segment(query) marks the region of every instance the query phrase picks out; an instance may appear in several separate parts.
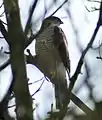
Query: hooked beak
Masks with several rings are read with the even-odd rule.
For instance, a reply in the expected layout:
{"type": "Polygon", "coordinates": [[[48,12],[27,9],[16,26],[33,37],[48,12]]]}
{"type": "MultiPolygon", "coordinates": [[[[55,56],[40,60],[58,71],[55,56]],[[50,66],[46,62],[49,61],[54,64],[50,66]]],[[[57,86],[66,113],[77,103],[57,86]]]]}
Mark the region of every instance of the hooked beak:
{"type": "Polygon", "coordinates": [[[60,24],[63,24],[62,20],[60,24]]]}

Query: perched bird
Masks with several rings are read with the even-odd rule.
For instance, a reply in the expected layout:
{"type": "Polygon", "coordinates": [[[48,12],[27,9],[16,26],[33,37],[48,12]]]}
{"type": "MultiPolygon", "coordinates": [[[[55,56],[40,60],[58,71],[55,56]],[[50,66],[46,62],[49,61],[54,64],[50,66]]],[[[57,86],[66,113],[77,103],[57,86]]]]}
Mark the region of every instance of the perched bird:
{"type": "Polygon", "coordinates": [[[56,108],[59,109],[63,108],[66,102],[67,98],[67,87],[66,70],[69,76],[70,70],[70,62],[69,58],[68,45],[66,37],[63,31],[59,26],[61,25],[59,24],[63,24],[63,23],[60,18],[52,16],[50,16],[43,21],[39,34],[36,39],[35,49],[37,57],[37,62],[38,66],[40,69],[44,74],[44,75],[48,77],[55,86],[55,92],[56,104],[56,108]]]}

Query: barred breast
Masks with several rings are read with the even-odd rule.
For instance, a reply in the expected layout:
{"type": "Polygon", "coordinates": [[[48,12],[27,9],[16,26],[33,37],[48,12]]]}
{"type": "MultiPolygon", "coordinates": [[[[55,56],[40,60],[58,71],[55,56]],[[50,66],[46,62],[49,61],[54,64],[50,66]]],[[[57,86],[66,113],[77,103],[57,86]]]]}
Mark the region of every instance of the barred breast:
{"type": "Polygon", "coordinates": [[[54,48],[53,41],[53,39],[54,27],[49,27],[45,30],[43,31],[45,32],[43,32],[37,37],[35,46],[36,54],[39,54],[43,52],[48,52],[52,49],[54,48]]]}

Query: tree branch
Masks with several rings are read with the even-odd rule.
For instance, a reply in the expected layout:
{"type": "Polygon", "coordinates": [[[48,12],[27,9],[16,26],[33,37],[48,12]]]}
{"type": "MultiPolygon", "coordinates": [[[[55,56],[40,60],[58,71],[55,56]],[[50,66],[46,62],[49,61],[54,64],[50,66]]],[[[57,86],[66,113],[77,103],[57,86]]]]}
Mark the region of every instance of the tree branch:
{"type": "Polygon", "coordinates": [[[65,0],[54,12],[49,16],[53,16],[63,5],[67,2],[69,1],[67,0],[65,0]]]}
{"type": "Polygon", "coordinates": [[[6,31],[4,24],[3,26],[3,23],[0,19],[0,30],[5,39],[8,44],[9,44],[8,35],[7,29],[6,31]]]}
{"type": "Polygon", "coordinates": [[[71,78],[71,81],[69,87],[70,92],[72,90],[77,79],[79,74],[80,74],[82,65],[83,65],[83,61],[86,54],[90,48],[91,48],[95,38],[99,29],[102,24],[102,20],[101,16],[102,12],[102,4],[101,2],[100,9],[99,18],[97,24],[97,25],[91,39],[84,51],[83,51],[79,61],[78,64],[78,65],[74,74],[71,78]]]}
{"type": "Polygon", "coordinates": [[[7,67],[10,63],[10,59],[8,60],[4,63],[4,64],[0,66],[0,71],[1,71],[7,67]]]}
{"type": "MultiPolygon", "coordinates": [[[[28,83],[26,71],[25,59],[24,52],[24,47],[26,39],[21,25],[20,14],[18,2],[18,0],[13,0],[7,1],[9,0],[4,0],[4,7],[6,11],[6,15],[8,28],[8,38],[9,42],[10,56],[11,67],[13,78],[12,85],[13,83],[13,90],[15,95],[16,101],[16,116],[18,120],[33,120],[33,116],[32,109],[33,111],[32,105],[32,101],[29,90],[28,85],[28,83]],[[23,113],[22,111],[23,109],[23,113]]],[[[10,87],[9,89],[11,89],[10,87]]]]}
{"type": "Polygon", "coordinates": [[[30,13],[26,24],[25,31],[25,37],[27,35],[30,27],[32,17],[34,10],[36,7],[38,0],[34,0],[34,2],[30,10],[30,13]]]}

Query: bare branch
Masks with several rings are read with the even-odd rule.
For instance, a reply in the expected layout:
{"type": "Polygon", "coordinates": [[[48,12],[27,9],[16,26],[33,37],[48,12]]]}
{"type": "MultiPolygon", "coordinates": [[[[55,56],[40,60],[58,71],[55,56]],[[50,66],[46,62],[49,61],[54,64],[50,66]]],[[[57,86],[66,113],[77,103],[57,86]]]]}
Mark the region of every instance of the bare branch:
{"type": "Polygon", "coordinates": [[[71,99],[74,103],[76,105],[87,114],[89,114],[94,111],[92,110],[83,102],[76,96],[72,93],[71,95],[72,96],[70,97],[74,99],[71,99]]]}
{"type": "Polygon", "coordinates": [[[0,66],[0,71],[1,71],[7,67],[10,63],[10,59],[8,60],[4,63],[4,64],[0,66]]]}
{"type": "Polygon", "coordinates": [[[8,34],[7,29],[6,31],[4,24],[3,26],[3,21],[0,20],[0,30],[2,34],[9,45],[8,34]]]}
{"type": "MultiPolygon", "coordinates": [[[[102,61],[102,57],[101,57],[101,47],[102,47],[102,43],[96,48],[95,49],[98,49],[98,52],[99,52],[99,57],[96,57],[97,59],[100,59],[102,61]]],[[[94,48],[93,48],[94,49],[94,48]]]]}
{"type": "MultiPolygon", "coordinates": [[[[29,120],[33,119],[32,108],[32,102],[28,86],[27,76],[26,71],[25,59],[24,54],[24,46],[26,39],[24,35],[23,30],[21,25],[20,14],[18,2],[18,0],[13,1],[15,0],[7,1],[9,0],[4,0],[4,7],[6,11],[6,15],[8,26],[9,42],[10,56],[11,68],[13,76],[13,88],[12,88],[15,94],[16,102],[16,111],[17,119],[25,119],[29,120]],[[23,115],[19,115],[20,110],[21,112],[20,106],[21,106],[25,109],[25,113],[23,115]],[[23,84],[23,88],[22,90],[22,86],[23,84]],[[18,29],[13,29],[16,28],[18,29]]],[[[9,89],[11,89],[11,84],[10,87],[9,89]]]]}
{"type": "Polygon", "coordinates": [[[28,33],[28,31],[30,27],[32,17],[34,10],[36,7],[38,0],[34,0],[34,2],[30,10],[30,13],[26,24],[25,31],[25,35],[29,34],[28,33]]]}
{"type": "Polygon", "coordinates": [[[49,16],[53,16],[63,5],[67,2],[69,1],[67,0],[65,0],[54,12],[49,16]]]}
{"type": "Polygon", "coordinates": [[[41,88],[45,80],[44,78],[40,86],[40,87],[35,91],[36,92],[31,95],[33,96],[40,91],[41,88]]]}
{"type": "Polygon", "coordinates": [[[43,76],[42,78],[31,83],[28,84],[31,85],[41,81],[45,78],[43,76]]]}
{"type": "Polygon", "coordinates": [[[14,82],[13,79],[10,85],[9,89],[3,99],[0,103],[0,119],[2,114],[3,117],[4,115],[4,119],[2,120],[6,120],[5,119],[6,116],[8,120],[15,120],[9,116],[7,106],[8,106],[9,98],[11,94],[13,89],[14,82]],[[5,114],[6,114],[6,115],[5,116],[5,114]]]}
{"type": "Polygon", "coordinates": [[[98,59],[102,60],[102,57],[95,57],[98,59]]]}
{"type": "Polygon", "coordinates": [[[44,19],[47,12],[46,5],[46,0],[44,0],[44,9],[45,7],[44,17],[44,19]]]}
{"type": "Polygon", "coordinates": [[[6,25],[8,24],[2,21],[1,22],[5,25],[6,25]]]}
{"type": "Polygon", "coordinates": [[[100,3],[102,2],[97,0],[91,1],[93,0],[89,0],[87,1],[92,2],[100,3]]]}
{"type": "Polygon", "coordinates": [[[92,6],[92,10],[89,10],[86,5],[85,7],[88,12],[93,12],[101,9],[93,7],[92,6]]]}
{"type": "Polygon", "coordinates": [[[0,16],[0,17],[4,17],[3,16],[5,12],[2,12],[0,16]]]}
{"type": "Polygon", "coordinates": [[[84,58],[89,49],[91,48],[95,38],[99,29],[102,24],[101,20],[102,18],[101,19],[102,9],[102,2],[100,6],[100,11],[99,18],[97,24],[97,25],[91,39],[86,48],[82,53],[82,54],[78,63],[78,65],[74,74],[71,79],[71,81],[69,87],[70,92],[72,90],[77,79],[79,74],[80,74],[81,68],[82,67],[84,58]]]}
{"type": "Polygon", "coordinates": [[[83,51],[80,59],[78,63],[78,65],[74,74],[71,79],[71,80],[70,84],[69,89],[72,90],[77,79],[79,74],[80,74],[82,65],[83,65],[83,61],[85,56],[89,49],[89,47],[90,49],[93,43],[95,38],[100,26],[99,23],[98,23],[95,30],[93,35],[85,50],[83,51]]]}
{"type": "Polygon", "coordinates": [[[14,105],[8,106],[8,108],[11,108],[16,106],[15,103],[14,105]]]}
{"type": "Polygon", "coordinates": [[[0,6],[0,8],[4,5],[4,1],[0,6]]]}
{"type": "Polygon", "coordinates": [[[4,39],[5,38],[0,36],[0,39],[4,39]]]}

